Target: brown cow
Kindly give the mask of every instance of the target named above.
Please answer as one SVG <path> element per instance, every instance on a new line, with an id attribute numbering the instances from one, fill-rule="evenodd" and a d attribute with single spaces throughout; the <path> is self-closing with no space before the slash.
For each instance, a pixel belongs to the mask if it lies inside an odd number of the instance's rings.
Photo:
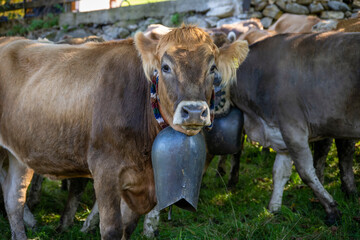
<path id="1" fill-rule="evenodd" d="M 336 30 L 342 32 L 360 32 L 360 14 L 358 17 L 344 20 L 339 21 L 338 26 L 337 24 Z"/>
<path id="2" fill-rule="evenodd" d="M 211 33 L 216 33 L 218 32 L 227 34 L 228 35 L 232 31 L 235 35 L 235 39 L 237 39 L 240 35 L 245 33 L 252 29 L 256 29 L 263 30 L 263 26 L 260 21 L 261 20 L 254 18 L 250 18 L 252 19 L 245 20 L 241 20 L 238 22 L 233 23 L 229 24 L 224 24 L 220 27 L 216 28 L 212 28 L 205 30 Z"/>
<path id="3" fill-rule="evenodd" d="M 239 39 L 248 41 L 249 45 L 259 41 L 264 40 L 264 39 L 275 35 L 281 33 L 308 33 L 312 32 L 312 27 L 316 24 L 322 20 L 314 16 L 310 16 L 290 14 L 285 13 L 281 17 L 271 26 L 270 26 L 268 30 L 265 30 L 257 28 L 251 28 L 239 35 Z"/>
<path id="4" fill-rule="evenodd" d="M 316 24 L 321 21 L 319 17 L 313 16 L 300 15 L 284 13 L 271 27 L 270 25 L 269 29 L 278 33 L 308 33 L 312 32 L 312 27 Z"/>
<path id="5" fill-rule="evenodd" d="M 158 94 L 160 99 L 162 115 L 172 128 L 188 135 L 195 135 L 206 125 L 210 124 L 209 104 L 212 93 L 214 74 L 218 68 L 225 83 L 234 78 L 236 65 L 243 61 L 247 54 L 248 48 L 246 43 L 238 41 L 225 48 L 219 49 L 214 45 L 209 35 L 202 30 L 192 26 L 184 26 L 165 34 L 157 44 L 140 33 L 131 39 L 116 42 L 100 43 L 90 43 L 78 46 L 46 44 L 18 38 L 0 38 L 0 45 L 0 87 L 1 104 L 0 133 L 0 145 L 9 151 L 9 165 L 6 175 L 2 170 L 1 175 L 4 179 L 2 187 L 13 239 L 27 239 L 22 218 L 26 190 L 34 171 L 38 173 L 57 178 L 82 177 L 93 177 L 100 215 L 100 228 L 102 239 L 111 239 L 128 238 L 134 229 L 139 216 L 151 210 L 156 202 L 153 173 L 150 156 L 152 143 L 160 128 L 153 114 L 150 103 L 150 85 L 146 78 L 150 79 L 156 69 L 159 74 Z"/>

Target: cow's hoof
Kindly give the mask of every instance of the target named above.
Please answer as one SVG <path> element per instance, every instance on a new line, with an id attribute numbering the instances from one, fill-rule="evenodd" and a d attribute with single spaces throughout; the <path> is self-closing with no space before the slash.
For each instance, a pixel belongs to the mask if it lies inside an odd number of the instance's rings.
<path id="1" fill-rule="evenodd" d="M 275 214 L 280 212 L 281 206 L 282 205 L 276 205 L 278 204 L 270 205 L 269 203 L 268 210 L 269 212 Z"/>
<path id="2" fill-rule="evenodd" d="M 237 182 L 235 181 L 233 181 L 230 179 L 227 185 L 228 189 L 231 191 L 235 190 L 236 188 Z"/>
<path id="3" fill-rule="evenodd" d="M 67 231 L 65 230 L 69 227 L 68 226 L 60 225 L 54 230 L 58 233 L 61 233 L 65 231 Z"/>
<path id="4" fill-rule="evenodd" d="M 341 188 L 341 189 L 345 195 L 346 198 L 352 200 L 357 200 L 359 196 L 359 194 L 358 194 L 356 189 L 348 190 L 350 189 L 345 188 Z"/>
<path id="5" fill-rule="evenodd" d="M 348 193 L 345 193 L 345 197 L 349 200 L 354 202 L 358 201 L 359 195 L 357 192 L 352 192 Z"/>
<path id="6" fill-rule="evenodd" d="M 341 215 L 342 215 L 340 211 L 338 210 L 337 209 L 334 213 L 328 214 L 327 215 L 325 220 L 325 224 L 328 226 L 331 226 L 336 225 L 336 226 L 341 224 Z"/>

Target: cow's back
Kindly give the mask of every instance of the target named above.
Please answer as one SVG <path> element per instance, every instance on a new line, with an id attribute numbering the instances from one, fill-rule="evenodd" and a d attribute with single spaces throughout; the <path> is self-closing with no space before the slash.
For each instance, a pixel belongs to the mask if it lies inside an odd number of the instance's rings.
<path id="1" fill-rule="evenodd" d="M 296 118 L 300 121 L 306 121 L 312 130 L 311 135 L 333 135 L 343 134 L 350 136 L 354 127 L 360 127 L 360 90 L 360 73 L 359 69 L 360 59 L 360 33 L 339 33 L 331 32 L 318 34 L 281 34 L 256 43 L 251 46 L 248 57 L 238 70 L 238 84 L 236 90 L 232 92 L 237 102 L 244 101 L 244 110 L 254 112 L 267 122 L 277 126 L 282 118 Z M 342 133 L 335 131 L 340 128 Z M 338 123 L 345 124 L 339 127 Z"/>

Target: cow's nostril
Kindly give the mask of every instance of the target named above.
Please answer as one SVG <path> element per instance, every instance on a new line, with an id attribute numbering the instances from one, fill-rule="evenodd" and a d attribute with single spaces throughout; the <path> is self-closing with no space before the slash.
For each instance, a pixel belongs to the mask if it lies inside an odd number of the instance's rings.
<path id="1" fill-rule="evenodd" d="M 183 106 L 181 110 L 181 114 L 182 118 L 186 119 L 189 118 L 189 112 L 190 110 L 186 107 L 188 106 Z"/>
<path id="2" fill-rule="evenodd" d="M 201 114 L 202 117 L 205 118 L 208 116 L 208 109 L 206 108 L 204 108 Z"/>

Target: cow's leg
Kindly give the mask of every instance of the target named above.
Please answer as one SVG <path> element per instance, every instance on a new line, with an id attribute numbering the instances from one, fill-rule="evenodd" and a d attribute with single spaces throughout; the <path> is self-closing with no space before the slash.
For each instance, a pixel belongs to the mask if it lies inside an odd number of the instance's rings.
<path id="1" fill-rule="evenodd" d="M 43 179 L 44 179 L 43 176 L 36 174 L 34 174 L 33 179 L 32 179 L 28 195 L 27 202 L 26 202 L 28 207 L 31 209 L 33 209 L 37 203 L 38 204 L 40 202 L 41 190 Z"/>
<path id="2" fill-rule="evenodd" d="M 72 178 L 74 179 L 70 179 L 69 193 L 67 203 L 60 219 L 60 224 L 57 229 L 58 233 L 59 232 L 66 230 L 69 226 L 73 224 L 76 211 L 80 202 L 80 199 L 82 195 L 89 180 L 90 179 L 84 178 Z"/>
<path id="3" fill-rule="evenodd" d="M 332 141 L 334 139 L 330 138 L 327 138 L 322 140 L 314 142 L 314 165 L 316 172 L 316 174 L 319 180 L 323 185 L 324 182 L 324 172 L 327 156 L 329 151 L 331 147 Z"/>
<path id="4" fill-rule="evenodd" d="M 129 239 L 131 235 L 134 231 L 136 229 L 137 223 L 140 217 L 140 215 L 131 210 L 128 206 L 124 200 L 122 200 L 121 203 L 121 212 L 123 228 L 123 233 L 122 240 Z"/>
<path id="5" fill-rule="evenodd" d="M 3 212 L 5 215 L 6 210 L 5 209 L 4 197 L 2 191 L 2 187 L 5 181 L 6 176 L 6 172 L 3 168 L 4 161 L 8 158 L 7 153 L 8 152 L 4 152 L 4 151 L 1 147 L 0 150 L 0 182 L 1 186 L 0 193 L 0 212 Z"/>
<path id="6" fill-rule="evenodd" d="M 228 186 L 229 188 L 233 188 L 235 187 L 239 180 L 239 172 L 240 164 L 241 150 L 240 152 L 235 154 L 231 156 L 231 167 L 230 174 L 228 182 Z"/>
<path id="7" fill-rule="evenodd" d="M 203 171 L 202 175 L 203 173 L 203 177 L 208 168 L 211 162 L 214 157 L 214 155 L 207 153 L 206 156 L 205 165 Z"/>
<path id="8" fill-rule="evenodd" d="M 159 232 L 158 228 L 159 224 L 160 216 L 160 211 L 156 210 L 156 206 L 155 208 L 145 215 L 143 229 L 143 235 L 144 235 L 149 238 L 154 238 L 158 236 Z"/>
<path id="9" fill-rule="evenodd" d="M 112 172 L 108 169 L 104 167 L 104 168 L 96 170 L 96 174 L 93 174 L 94 180 L 94 186 L 96 194 L 98 205 L 100 220 L 100 231 L 102 238 L 102 240 L 121 239 L 122 235 L 122 225 L 120 203 L 121 205 L 121 198 L 119 192 L 119 179 L 118 177 L 120 173 Z M 109 169 L 115 169 L 114 167 Z M 107 173 L 111 172 L 111 174 Z"/>
<path id="10" fill-rule="evenodd" d="M 0 169 L 2 168 L 4 163 L 8 158 L 8 154 L 6 150 L 0 147 Z"/>
<path id="11" fill-rule="evenodd" d="M 23 219 L 26 227 L 30 228 L 34 228 L 36 224 L 36 221 L 34 217 L 26 203 L 24 205 L 24 212 Z M 0 167 L 0 183 L 3 189 L 3 185 L 5 182 L 6 177 L 7 173 L 4 169 Z M 0 208 L 4 208 L 5 212 L 5 202 L 3 201 L 4 199 L 2 192 L 2 190 L 0 190 L 0 199 L 1 197 L 0 203 L 1 207 Z M 2 166 L 4 159 L 1 159 L 1 156 L 0 158 L 0 166 Z M 7 152 L 6 154 L 6 159 L 7 157 Z"/>
<path id="12" fill-rule="evenodd" d="M 3 191 L 6 209 L 11 228 L 12 235 L 12 239 L 27 239 L 25 232 L 23 217 L 24 213 L 24 206 L 26 199 L 26 191 L 31 180 L 33 174 L 33 170 L 29 169 L 22 163 L 16 159 L 13 155 L 9 154 L 9 167 L 3 187 Z"/>
<path id="13" fill-rule="evenodd" d="M 341 189 L 349 196 L 356 195 L 357 191 L 354 177 L 353 166 L 353 156 L 355 152 L 355 141 L 351 140 L 341 139 L 336 139 L 335 141 L 337 149 L 339 160 L 339 164 L 341 180 Z"/>
<path id="14" fill-rule="evenodd" d="M 149 212 L 149 213 L 145 215 L 144 221 L 143 232 L 144 235 L 149 238 L 153 238 L 157 236 L 158 234 L 158 228 L 160 216 L 159 217 L 160 212 L 154 208 L 154 209 Z M 99 212 L 97 202 L 95 202 L 95 203 L 91 211 L 91 212 L 84 223 L 82 229 L 80 231 L 85 233 L 90 231 L 96 228 L 99 224 Z M 121 210 L 123 211 L 123 207 Z"/>
<path id="15" fill-rule="evenodd" d="M 280 152 L 276 154 L 276 156 L 275 161 L 273 167 L 273 190 L 270 202 L 268 207 L 270 212 L 276 212 L 280 210 L 282 203 L 282 198 L 285 185 L 289 179 L 291 175 L 292 165 L 292 161 L 289 154 L 287 153 Z"/>
<path id="16" fill-rule="evenodd" d="M 89 232 L 96 228 L 99 224 L 100 219 L 99 218 L 99 211 L 97 201 L 95 201 L 95 203 L 91 211 L 91 212 L 86 219 L 81 230 L 81 232 L 85 232 L 83 233 Z"/>
<path id="17" fill-rule="evenodd" d="M 217 174 L 215 175 L 223 177 L 226 173 L 226 165 L 227 155 L 219 155 L 219 160 L 217 170 Z"/>
<path id="18" fill-rule="evenodd" d="M 31 212 L 28 206 L 26 205 L 28 204 L 24 204 L 24 214 L 23 218 L 25 225 L 28 228 L 32 228 L 32 229 L 36 226 L 36 222 L 37 223 L 35 218 Z"/>
<path id="19" fill-rule="evenodd" d="M 283 131 L 283 136 L 290 153 L 290 155 L 301 178 L 313 191 L 315 195 L 323 206 L 327 214 L 326 224 L 335 224 L 340 218 L 341 213 L 337 208 L 337 204 L 330 194 L 326 191 L 316 175 L 313 160 L 312 154 L 308 142 L 308 138 L 306 134 L 302 131 L 298 131 L 298 129 L 287 129 L 284 131 L 291 134 L 291 136 L 296 136 L 289 138 L 286 134 L 285 137 Z"/>
<path id="20" fill-rule="evenodd" d="M 231 162 L 231 166 L 230 175 L 228 183 L 228 187 L 231 188 L 235 187 L 239 180 L 239 176 L 240 160 L 242 152 L 242 149 L 244 145 L 244 142 L 245 138 L 243 133 L 242 135 L 241 142 L 241 146 L 240 151 L 232 156 Z"/>
<path id="21" fill-rule="evenodd" d="M 67 186 L 70 185 L 69 180 L 70 179 L 63 179 L 61 182 L 61 190 L 66 191 L 68 191 L 69 187 Z"/>

